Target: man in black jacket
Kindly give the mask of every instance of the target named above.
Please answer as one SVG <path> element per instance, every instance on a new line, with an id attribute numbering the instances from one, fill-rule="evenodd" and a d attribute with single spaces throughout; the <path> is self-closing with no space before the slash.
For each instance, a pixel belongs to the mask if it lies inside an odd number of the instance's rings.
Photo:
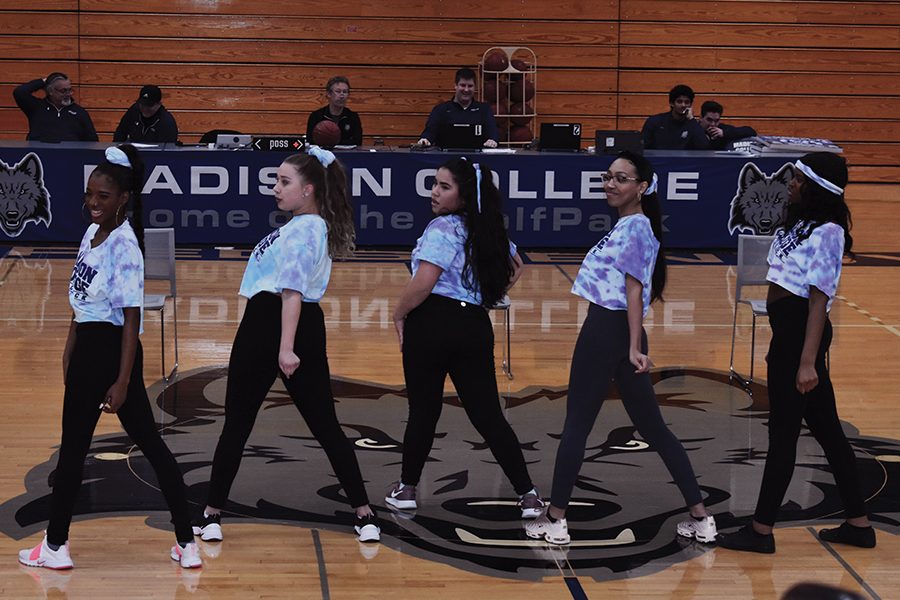
<path id="1" fill-rule="evenodd" d="M 123 116 L 114 134 L 113 141 L 118 142 L 157 143 L 169 142 L 174 143 L 178 136 L 178 128 L 174 118 L 161 103 L 162 95 L 160 88 L 154 85 L 144 85 L 141 90 L 138 99 Z"/>
<path id="2" fill-rule="evenodd" d="M 701 116 L 699 121 L 709 139 L 710 149 L 719 150 L 727 149 L 730 143 L 736 140 L 757 135 L 756 131 L 750 126 L 734 126 L 721 123 L 720 119 L 724 111 L 722 105 L 715 101 L 711 100 L 703 103 L 701 107 Z"/>
<path id="3" fill-rule="evenodd" d="M 16 103 L 29 120 L 29 131 L 25 140 L 50 142 L 73 141 L 99 141 L 93 122 L 86 110 L 74 102 L 72 84 L 67 75 L 56 71 L 43 79 L 38 79 L 22 84 L 14 89 L 13 94 Z M 42 88 L 46 95 L 43 99 L 36 98 L 33 94 Z"/>
<path id="4" fill-rule="evenodd" d="M 316 125 L 321 122 L 327 120 L 334 122 L 337 126 L 341 134 L 339 145 L 358 146 L 362 144 L 363 132 L 360 118 L 358 114 L 346 106 L 350 91 L 349 79 L 342 76 L 334 76 L 326 83 L 326 94 L 329 104 L 311 113 L 308 118 L 307 129 L 307 139 L 313 143 L 319 143 L 314 139 L 313 132 Z"/>
<path id="5" fill-rule="evenodd" d="M 688 85 L 680 84 L 672 88 L 669 93 L 669 111 L 648 117 L 642 129 L 642 133 L 644 148 L 650 150 L 705 150 L 709 148 L 708 140 L 702 128 L 694 118 L 692 107 L 695 95 L 693 90 Z"/>

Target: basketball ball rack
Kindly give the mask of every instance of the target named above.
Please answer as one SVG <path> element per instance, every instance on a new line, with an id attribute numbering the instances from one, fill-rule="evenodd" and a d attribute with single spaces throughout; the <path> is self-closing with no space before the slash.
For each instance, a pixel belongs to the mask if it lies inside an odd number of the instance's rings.
<path id="1" fill-rule="evenodd" d="M 523 147 L 533 143 L 537 113 L 537 62 L 535 53 L 529 47 L 501 46 L 494 46 L 485 51 L 480 62 L 480 90 L 481 100 L 492 105 L 500 136 L 500 145 L 507 147 Z"/>

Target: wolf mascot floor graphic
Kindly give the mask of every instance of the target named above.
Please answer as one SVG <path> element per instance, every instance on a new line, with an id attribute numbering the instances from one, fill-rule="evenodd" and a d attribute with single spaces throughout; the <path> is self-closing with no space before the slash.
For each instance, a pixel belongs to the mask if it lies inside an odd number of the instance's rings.
<path id="1" fill-rule="evenodd" d="M 337 378 L 333 380 L 339 418 L 356 449 L 371 498 L 382 516 L 385 544 L 402 552 L 487 575 L 532 579 L 559 573 L 547 545 L 525 538 L 515 505 L 513 491 L 453 396 L 447 397 L 435 444 L 419 488 L 419 511 L 403 516 L 383 507 L 383 491 L 399 476 L 406 401 L 403 388 Z M 569 513 L 573 544 L 564 552 L 577 574 L 601 580 L 654 572 L 705 551 L 675 538 L 674 525 L 685 514 L 682 499 L 655 451 L 638 437 L 614 391 L 592 433 Z M 752 397 L 730 383 L 726 373 L 696 369 L 663 369 L 652 374 L 665 418 L 687 449 L 707 502 L 722 528 L 735 527 L 753 512 L 767 445 L 765 388 L 757 384 Z M 256 423 L 227 507 L 233 523 L 238 518 L 348 531 L 352 517 L 324 455 L 279 383 L 270 393 Z M 165 423 L 165 438 L 181 464 L 193 500 L 199 505 L 205 497 L 212 455 L 222 425 L 226 368 L 205 368 L 188 372 L 163 392 L 159 383 L 150 389 Z M 81 519 L 118 513 L 144 514 L 167 510 L 149 465 L 124 434 L 96 437 L 86 464 L 83 487 L 75 512 Z M 535 482 L 547 493 L 564 413 L 566 388 L 530 387 L 506 396 L 507 414 L 518 435 Z M 801 437 L 797 468 L 780 516 L 782 525 L 840 519 L 839 498 L 820 448 L 808 433 Z M 898 441 L 861 437 L 851 425 L 844 424 L 857 453 L 869 508 L 879 529 L 898 533 L 900 445 Z M 47 518 L 56 454 L 27 474 L 26 493 L 0 505 L 0 531 L 18 540 L 41 530 Z M 149 522 L 164 524 L 154 513 Z"/>

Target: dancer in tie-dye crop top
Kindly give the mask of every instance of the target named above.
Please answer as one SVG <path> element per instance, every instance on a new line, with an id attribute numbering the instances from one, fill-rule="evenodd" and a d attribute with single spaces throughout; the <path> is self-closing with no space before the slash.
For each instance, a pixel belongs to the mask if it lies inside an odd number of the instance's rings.
<path id="1" fill-rule="evenodd" d="M 825 152 L 808 154 L 795 163 L 794 177 L 788 188 L 789 198 L 785 228 L 776 236 L 769 253 L 767 309 L 772 336 L 767 357 L 767 378 L 769 406 L 769 448 L 753 521 L 735 533 L 720 536 L 719 545 L 733 550 L 775 553 L 775 542 L 772 530 L 793 474 L 798 440 L 803 420 L 821 446 L 831 469 L 844 507 L 845 521 L 838 527 L 819 531 L 819 539 L 869 548 L 876 546 L 875 533 L 869 522 L 859 483 L 854 453 L 845 436 L 838 415 L 826 357 L 832 338 L 832 327 L 829 316 L 841 274 L 842 258 L 852 247 L 850 212 L 844 197 L 848 176 L 847 164 L 841 156 Z"/>
<path id="2" fill-rule="evenodd" d="M 656 192 L 657 178 L 650 163 L 642 156 L 623 151 L 602 177 L 609 206 L 617 209 L 619 218 L 612 230 L 587 253 L 571 292 L 586 299 L 590 305 L 573 353 L 565 422 L 556 457 L 550 505 L 545 515 L 525 526 L 527 536 L 565 545 L 570 539 L 565 514 L 583 462 L 587 440 L 614 378 L 627 411 L 642 438 L 660 455 L 682 495 L 691 514 L 690 518 L 677 524 L 677 534 L 704 542 L 713 542 L 716 534 L 715 521 L 706 510 L 692 466 L 682 445 L 664 423 L 649 374 L 651 363 L 648 355 L 647 338 L 642 323 L 652 301 L 661 299 L 666 277 L 665 263 L 660 248 L 662 223 L 660 203 Z"/>

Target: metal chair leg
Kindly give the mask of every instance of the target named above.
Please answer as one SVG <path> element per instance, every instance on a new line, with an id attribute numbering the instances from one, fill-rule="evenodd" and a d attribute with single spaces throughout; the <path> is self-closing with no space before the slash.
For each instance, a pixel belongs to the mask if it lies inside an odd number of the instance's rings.
<path id="1" fill-rule="evenodd" d="M 755 347 L 755 337 L 756 321 L 756 317 L 755 313 L 752 313 L 752 323 L 751 342 L 750 365 L 750 372 L 749 379 L 747 383 L 751 383 L 753 381 L 754 369 Z"/>
<path id="2" fill-rule="evenodd" d="M 514 379 L 514 377 L 511 366 L 511 330 L 509 314 L 509 307 L 507 307 L 503 310 L 504 316 L 505 342 L 503 346 L 503 351 L 501 364 L 501 368 L 510 380 Z"/>
<path id="3" fill-rule="evenodd" d="M 165 337 L 164 328 L 165 320 L 164 316 L 165 306 L 160 310 L 160 318 L 161 340 L 161 357 L 162 362 L 161 369 L 161 375 L 164 381 L 168 382 L 168 379 L 166 375 L 165 358 Z"/>

